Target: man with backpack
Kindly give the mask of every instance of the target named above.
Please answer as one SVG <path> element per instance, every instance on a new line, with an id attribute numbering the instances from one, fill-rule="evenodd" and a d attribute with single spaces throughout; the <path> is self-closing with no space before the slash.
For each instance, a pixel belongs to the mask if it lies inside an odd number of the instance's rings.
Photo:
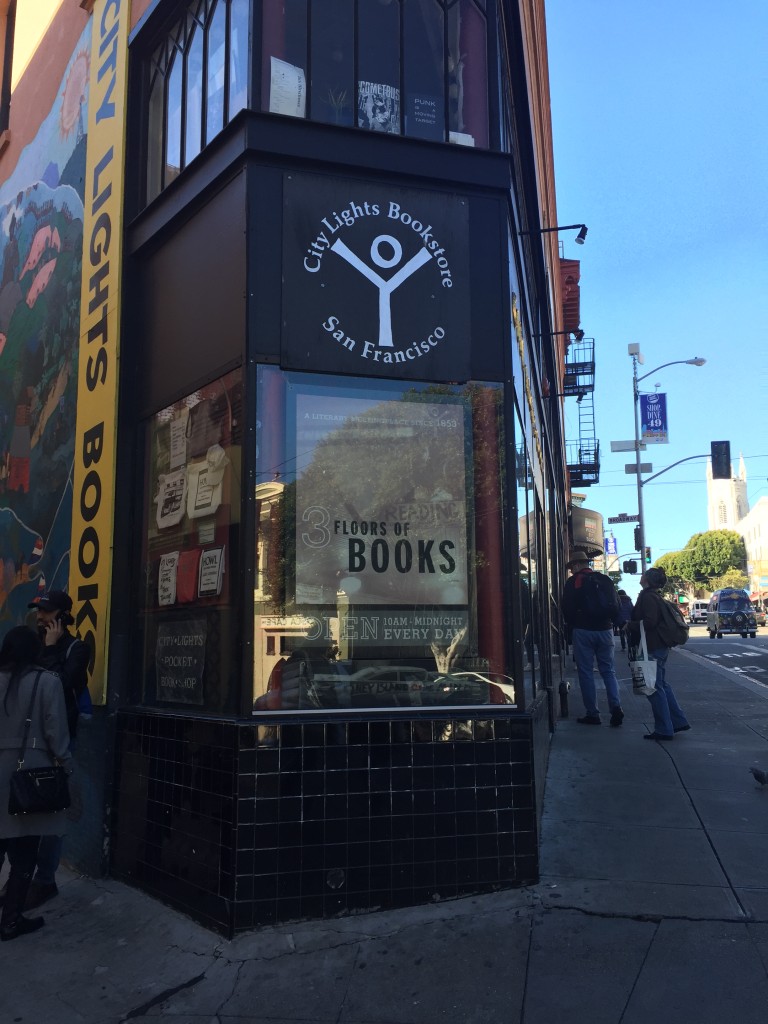
<path id="1" fill-rule="evenodd" d="M 654 718 L 654 732 L 644 734 L 644 740 L 672 741 L 676 733 L 690 730 L 690 726 L 666 678 L 666 665 L 670 647 L 685 644 L 688 637 L 688 629 L 678 608 L 665 600 L 660 592 L 667 582 L 667 575 L 662 568 L 651 567 L 640 578 L 641 591 L 636 602 L 632 617 L 634 621 L 643 623 L 648 653 L 657 663 L 656 670 L 655 691 L 648 696 Z"/>
<path id="2" fill-rule="evenodd" d="M 610 726 L 621 727 L 624 716 L 619 697 L 618 683 L 614 668 L 614 649 L 613 628 L 622 621 L 616 590 L 610 578 L 589 568 L 589 557 L 584 552 L 576 551 L 567 564 L 573 575 L 565 582 L 561 606 L 572 644 L 585 711 L 585 715 L 577 719 L 579 724 L 600 725 L 601 721 L 597 700 L 593 669 L 595 658 L 606 690 L 610 714 Z"/>

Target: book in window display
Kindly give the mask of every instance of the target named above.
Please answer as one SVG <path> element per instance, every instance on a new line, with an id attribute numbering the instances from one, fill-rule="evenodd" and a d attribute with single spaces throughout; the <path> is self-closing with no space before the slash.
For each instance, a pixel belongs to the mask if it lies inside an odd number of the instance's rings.
<path id="1" fill-rule="evenodd" d="M 393 134 L 400 134 L 400 91 L 397 87 L 385 84 L 366 81 L 359 81 L 358 86 L 358 126 L 369 130 Z"/>

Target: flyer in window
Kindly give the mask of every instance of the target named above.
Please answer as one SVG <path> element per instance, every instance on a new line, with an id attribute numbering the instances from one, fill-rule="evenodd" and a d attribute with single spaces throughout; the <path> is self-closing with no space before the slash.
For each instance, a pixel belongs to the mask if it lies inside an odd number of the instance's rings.
<path id="1" fill-rule="evenodd" d="M 174 604 L 176 600 L 176 590 L 177 572 L 179 557 L 179 551 L 172 551 L 161 556 L 158 580 L 158 602 L 160 606 L 166 606 Z"/>
<path id="2" fill-rule="evenodd" d="M 359 81 L 358 86 L 358 126 L 370 130 L 394 134 L 400 134 L 400 89 L 394 86 L 366 81 Z"/>
<path id="3" fill-rule="evenodd" d="M 185 408 L 178 417 L 170 421 L 170 470 L 176 470 L 185 465 L 187 460 L 187 451 L 186 434 L 189 415 L 189 411 Z"/>
<path id="4" fill-rule="evenodd" d="M 187 488 L 187 480 L 186 469 L 182 468 L 172 473 L 160 475 L 158 483 L 158 492 L 155 500 L 157 505 L 156 518 L 157 527 L 161 530 L 178 524 L 183 517 L 185 509 L 185 500 Z"/>
<path id="5" fill-rule="evenodd" d="M 209 448 L 205 461 L 190 464 L 187 471 L 188 476 L 187 495 L 187 513 L 190 519 L 213 515 L 221 503 L 223 478 L 229 460 L 223 448 L 219 445 L 214 445 Z"/>
<path id="6" fill-rule="evenodd" d="M 298 117 L 305 117 L 306 105 L 306 83 L 305 74 L 302 68 L 298 67 L 272 56 L 271 61 L 271 80 L 269 112 Z"/>

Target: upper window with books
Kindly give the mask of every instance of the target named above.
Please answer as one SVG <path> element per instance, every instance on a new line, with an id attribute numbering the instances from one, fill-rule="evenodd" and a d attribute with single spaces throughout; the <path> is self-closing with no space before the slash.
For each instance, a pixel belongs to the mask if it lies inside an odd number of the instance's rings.
<path id="1" fill-rule="evenodd" d="M 479 147 L 488 146 L 488 96 L 486 0 L 263 0 L 261 103 L 264 111 L 368 130 Z"/>

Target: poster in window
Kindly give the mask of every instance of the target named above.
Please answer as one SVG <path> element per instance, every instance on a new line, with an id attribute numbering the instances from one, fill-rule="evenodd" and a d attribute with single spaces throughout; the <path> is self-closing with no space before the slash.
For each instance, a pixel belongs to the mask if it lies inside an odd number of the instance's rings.
<path id="1" fill-rule="evenodd" d="M 456 402 L 416 402 L 301 392 L 295 397 L 296 447 L 299 457 L 296 491 L 296 603 L 335 603 L 338 590 L 345 592 L 356 606 L 454 606 L 467 604 L 466 435 L 464 406 Z"/>
<path id="2" fill-rule="evenodd" d="M 160 700 L 188 704 L 203 704 L 203 674 L 205 662 L 206 636 L 206 623 L 204 619 L 190 620 L 162 623 L 158 627 L 155 659 L 157 678 L 157 695 Z"/>
<path id="3" fill-rule="evenodd" d="M 407 99 L 406 122 L 406 133 L 411 136 L 438 141 L 444 141 L 444 104 L 442 96 L 435 94 L 409 94 Z"/>
<path id="4" fill-rule="evenodd" d="M 400 89 L 394 86 L 367 81 L 359 81 L 358 86 L 358 126 L 369 130 L 394 134 L 400 134 Z"/>

